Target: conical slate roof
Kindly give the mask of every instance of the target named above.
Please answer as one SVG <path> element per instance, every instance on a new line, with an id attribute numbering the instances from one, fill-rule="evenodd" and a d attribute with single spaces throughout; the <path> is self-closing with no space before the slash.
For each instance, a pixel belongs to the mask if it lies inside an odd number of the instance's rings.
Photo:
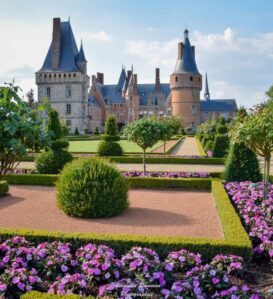
<path id="1" fill-rule="evenodd" d="M 210 98 L 210 94 L 208 84 L 207 74 L 206 72 L 205 81 L 205 91 L 204 95 L 205 99 L 209 100 Z"/>
<path id="2" fill-rule="evenodd" d="M 78 62 L 87 62 L 87 60 L 86 60 L 84 52 L 82 42 L 80 48 L 80 49 L 77 59 Z"/>
<path id="3" fill-rule="evenodd" d="M 54 69 L 54 71 L 70 72 L 77 71 L 75 72 L 80 71 L 78 67 L 77 68 L 76 60 L 79 54 L 77 46 L 71 26 L 69 21 L 65 22 L 61 22 L 61 44 L 60 61 L 58 70 Z M 42 67 L 39 71 L 53 71 L 52 66 L 52 42 L 47 53 L 47 54 Z"/>
<path id="4" fill-rule="evenodd" d="M 186 73 L 199 74 L 199 72 L 196 63 L 194 53 L 189 40 L 188 36 L 188 32 L 187 28 L 184 32 L 184 43 L 183 54 L 182 59 L 178 59 L 176 63 L 175 68 L 173 74 L 181 74 Z"/>
<path id="5" fill-rule="evenodd" d="M 118 82 L 117 86 L 117 90 L 120 91 L 122 90 L 126 80 L 126 73 L 124 67 L 122 67 L 122 68 Z"/>

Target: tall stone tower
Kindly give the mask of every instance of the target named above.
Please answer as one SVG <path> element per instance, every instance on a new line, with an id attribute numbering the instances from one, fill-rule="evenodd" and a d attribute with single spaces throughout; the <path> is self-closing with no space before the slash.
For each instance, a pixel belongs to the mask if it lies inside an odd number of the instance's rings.
<path id="1" fill-rule="evenodd" d="M 178 45 L 178 58 L 175 67 L 174 72 L 170 76 L 171 99 L 173 114 L 175 116 L 180 117 L 185 128 L 192 131 L 195 131 L 201 120 L 200 107 L 200 94 L 202 87 L 202 77 L 197 68 L 195 57 L 195 47 L 191 46 L 188 35 L 188 31 L 187 28 L 184 32 L 184 43 L 180 42 Z"/>
<path id="2" fill-rule="evenodd" d="M 77 127 L 80 133 L 84 133 L 84 131 L 87 127 L 88 103 L 88 90 L 90 78 L 87 74 L 87 61 L 85 57 L 82 43 L 79 52 L 69 20 L 62 23 L 60 18 L 53 18 L 53 28 L 52 41 L 42 67 L 39 71 L 36 72 L 36 83 L 38 87 L 38 102 L 45 96 L 49 99 L 52 105 L 59 113 L 60 118 L 65 121 L 72 133 L 73 133 Z"/>

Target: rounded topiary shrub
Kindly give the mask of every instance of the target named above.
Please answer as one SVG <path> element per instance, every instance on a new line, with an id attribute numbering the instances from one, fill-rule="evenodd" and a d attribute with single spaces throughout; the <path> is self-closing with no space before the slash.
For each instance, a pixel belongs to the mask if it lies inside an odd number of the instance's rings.
<path id="1" fill-rule="evenodd" d="M 259 163 L 258 159 L 256 155 L 252 150 L 248 148 L 242 143 L 234 143 L 230 147 L 226 162 L 226 166 L 224 176 L 225 181 L 248 181 L 257 182 L 262 180 L 262 178 L 259 167 Z"/>
<path id="2" fill-rule="evenodd" d="M 213 146 L 212 150 L 213 152 L 213 157 L 222 158 L 227 154 L 229 147 L 229 137 L 226 135 L 216 135 Z"/>
<path id="3" fill-rule="evenodd" d="M 72 161 L 73 157 L 72 157 L 71 153 L 65 150 L 49 150 L 49 151 L 42 153 L 37 156 L 35 160 L 37 172 L 41 174 L 58 174 L 63 168 L 65 164 L 71 161 Z"/>
<path id="4" fill-rule="evenodd" d="M 104 140 L 99 143 L 98 151 L 98 155 L 101 156 L 121 156 L 123 155 L 123 151 L 122 148 L 119 143 L 111 141 L 106 141 Z"/>
<path id="5" fill-rule="evenodd" d="M 71 216 L 89 218 L 99 218 L 115 216 L 123 212 L 128 206 L 127 194 L 128 192 L 128 185 L 126 179 L 118 169 L 112 164 L 99 158 L 76 160 L 66 165 L 62 172 L 59 180 L 57 183 L 57 199 L 59 208 L 63 210 L 67 214 Z"/>
<path id="6" fill-rule="evenodd" d="M 223 135 L 227 133 L 228 133 L 228 129 L 226 125 L 218 125 L 216 129 L 217 134 Z"/>

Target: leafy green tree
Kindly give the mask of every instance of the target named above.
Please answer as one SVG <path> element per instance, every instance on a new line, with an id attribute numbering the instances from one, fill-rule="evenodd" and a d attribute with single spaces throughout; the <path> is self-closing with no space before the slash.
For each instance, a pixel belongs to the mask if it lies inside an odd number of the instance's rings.
<path id="1" fill-rule="evenodd" d="M 99 128 L 96 126 L 94 134 L 97 135 L 99 135 Z"/>
<path id="2" fill-rule="evenodd" d="M 50 139 L 43 125 L 43 123 L 36 109 L 29 107 L 28 103 L 22 100 L 18 95 L 19 87 L 9 83 L 7 86 L 1 86 L 0 89 L 0 181 L 5 174 L 15 169 L 17 165 L 17 161 L 29 151 L 27 150 L 37 151 L 43 149 L 49 145 Z"/>
<path id="3" fill-rule="evenodd" d="M 147 148 L 154 146 L 161 138 L 162 132 L 162 126 L 158 120 L 151 118 L 144 118 L 137 121 L 130 123 L 123 128 L 123 133 L 127 138 L 128 140 L 133 142 L 137 144 L 143 151 L 143 164 L 144 172 L 146 175 L 146 152 Z"/>
<path id="4" fill-rule="evenodd" d="M 253 150 L 256 154 L 264 158 L 264 197 L 266 200 L 268 193 L 268 187 L 270 170 L 270 166 L 271 154 L 273 150 L 273 85 L 266 93 L 268 100 L 264 103 L 255 107 L 255 109 L 252 109 L 244 118 L 244 122 L 237 122 L 232 131 L 233 139 L 238 142 L 242 142 L 248 147 Z"/>
<path id="5" fill-rule="evenodd" d="M 182 126 L 181 123 L 181 119 L 178 118 L 173 116 L 168 116 L 170 117 L 163 118 L 159 120 L 161 124 L 161 134 L 160 141 L 161 139 L 164 143 L 164 155 L 166 151 L 166 142 L 171 139 L 172 136 L 178 133 Z"/>

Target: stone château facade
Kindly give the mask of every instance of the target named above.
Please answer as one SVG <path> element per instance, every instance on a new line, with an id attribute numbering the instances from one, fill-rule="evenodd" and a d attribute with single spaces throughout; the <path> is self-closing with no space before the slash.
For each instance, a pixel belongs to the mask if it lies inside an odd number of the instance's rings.
<path id="1" fill-rule="evenodd" d="M 163 117 L 167 115 L 174 115 L 180 117 L 185 128 L 194 131 L 199 124 L 209 118 L 223 116 L 227 119 L 233 118 L 237 108 L 235 99 L 221 100 L 214 100 L 210 99 L 207 76 L 205 84 L 205 99 L 200 101 L 200 93 L 202 89 L 202 75 L 199 73 L 195 59 L 195 47 L 191 46 L 187 29 L 184 33 L 184 42 L 178 43 L 178 56 L 174 71 L 170 76 L 170 83 L 160 83 L 160 69 L 156 67 L 154 82 L 149 84 L 139 84 L 137 75 L 133 70 L 133 66 L 127 73 L 123 66 L 116 84 L 104 84 L 104 74 L 99 72 L 90 79 L 87 73 L 87 64 L 82 43 L 79 51 L 69 21 L 61 22 L 60 18 L 54 18 L 52 41 L 44 62 L 42 68 L 36 72 L 36 83 L 38 87 L 38 98 L 39 102 L 44 97 L 48 97 L 53 105 L 58 111 L 61 119 L 65 120 L 72 133 L 78 128 L 80 133 L 89 132 L 94 132 L 96 127 L 103 132 L 103 124 L 108 114 L 115 116 L 120 126 L 132 121 L 151 116 Z"/>

